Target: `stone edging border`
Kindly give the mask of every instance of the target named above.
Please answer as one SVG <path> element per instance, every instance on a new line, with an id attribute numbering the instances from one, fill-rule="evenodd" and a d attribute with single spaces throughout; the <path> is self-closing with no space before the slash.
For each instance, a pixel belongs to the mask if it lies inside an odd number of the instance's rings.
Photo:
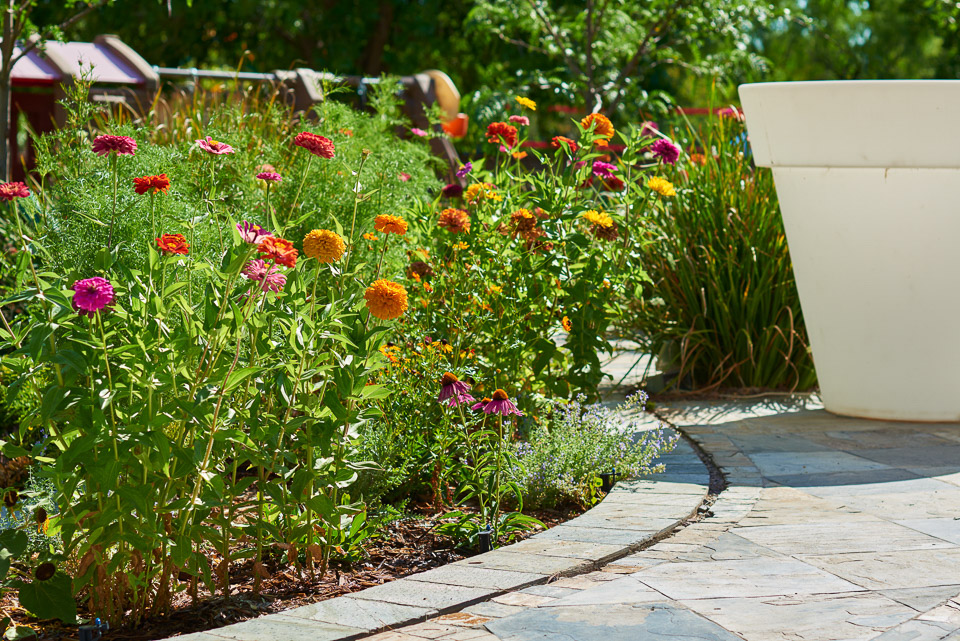
<path id="1" fill-rule="evenodd" d="M 523 541 L 496 550 L 350 594 L 204 632 L 175 637 L 176 641 L 347 641 L 436 617 L 511 592 L 555 579 L 590 572 L 664 538 L 685 521 L 695 516 L 709 494 L 709 471 L 696 454 L 686 455 L 678 473 L 667 472 L 654 478 L 618 483 L 603 501 L 580 516 Z"/>

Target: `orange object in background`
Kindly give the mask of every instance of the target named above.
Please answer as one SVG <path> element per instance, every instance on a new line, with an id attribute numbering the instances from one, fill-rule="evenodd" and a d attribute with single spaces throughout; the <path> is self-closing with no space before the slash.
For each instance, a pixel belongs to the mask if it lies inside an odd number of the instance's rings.
<path id="1" fill-rule="evenodd" d="M 463 138 L 467 132 L 469 121 L 469 116 L 463 113 L 458 113 L 455 118 L 442 124 L 444 131 L 453 138 L 456 139 Z"/>

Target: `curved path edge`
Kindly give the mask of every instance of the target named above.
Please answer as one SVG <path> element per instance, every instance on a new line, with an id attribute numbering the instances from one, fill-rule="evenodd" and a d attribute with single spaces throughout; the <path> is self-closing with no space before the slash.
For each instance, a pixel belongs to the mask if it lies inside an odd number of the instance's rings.
<path id="1" fill-rule="evenodd" d="M 618 483 L 600 503 L 578 517 L 522 541 L 496 550 L 350 594 L 212 630 L 176 637 L 177 641 L 345 641 L 431 620 L 451 634 L 476 632 L 471 628 L 518 608 L 520 604 L 496 603 L 492 599 L 537 601 L 537 590 L 554 591 L 565 589 L 557 579 L 576 581 L 598 574 L 615 579 L 619 575 L 599 572 L 600 568 L 669 536 L 676 528 L 696 515 L 709 495 L 710 473 L 690 444 L 682 439 L 675 450 L 659 459 L 666 465 L 666 472 L 638 480 Z M 471 606 L 479 609 L 475 612 L 461 612 Z"/>

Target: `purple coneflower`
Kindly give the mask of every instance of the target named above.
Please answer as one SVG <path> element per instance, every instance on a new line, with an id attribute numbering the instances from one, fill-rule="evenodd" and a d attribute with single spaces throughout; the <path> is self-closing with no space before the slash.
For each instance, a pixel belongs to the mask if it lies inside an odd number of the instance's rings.
<path id="1" fill-rule="evenodd" d="M 491 400 L 489 397 L 485 397 L 480 401 L 471 406 L 471 410 L 483 410 L 487 404 L 491 402 Z"/>
<path id="2" fill-rule="evenodd" d="M 512 115 L 507 119 L 511 122 L 524 126 L 529 126 L 530 122 L 528 117 L 520 115 Z"/>
<path id="3" fill-rule="evenodd" d="M 72 307 L 81 314 L 90 316 L 110 305 L 114 302 L 115 296 L 113 288 L 109 281 L 100 276 L 76 281 L 73 286 L 75 293 L 72 300 Z"/>
<path id="4" fill-rule="evenodd" d="M 276 182 L 278 183 L 282 181 L 282 178 L 279 173 L 267 171 L 256 174 L 256 178 L 269 182 Z"/>
<path id="5" fill-rule="evenodd" d="M 244 242 L 252 244 L 259 244 L 263 237 L 272 236 L 271 232 L 265 230 L 258 225 L 253 224 L 247 221 L 243 221 L 242 223 L 238 223 L 236 226 L 241 237 Z"/>
<path id="6" fill-rule="evenodd" d="M 461 404 L 476 401 L 469 393 L 470 387 L 468 383 L 461 381 L 452 373 L 446 371 L 441 380 L 441 389 L 438 398 L 438 402 L 448 405 L 450 407 L 455 407 Z"/>
<path id="7" fill-rule="evenodd" d="M 463 165 L 457 170 L 456 175 L 459 178 L 463 178 L 472 171 L 473 167 L 472 162 L 468 161 L 467 163 Z"/>
<path id="8" fill-rule="evenodd" d="M 486 403 L 481 409 L 486 414 L 498 414 L 502 416 L 506 416 L 514 414 L 522 417 L 522 414 L 513 402 L 510 401 L 508 396 L 503 389 L 498 389 L 493 393 L 492 400 Z"/>
<path id="9" fill-rule="evenodd" d="M 92 145 L 92 151 L 101 156 L 106 156 L 115 151 L 118 155 L 134 155 L 137 149 L 137 142 L 132 138 L 127 136 L 105 135 L 100 135 L 95 138 Z"/>
<path id="10" fill-rule="evenodd" d="M 671 165 L 676 163 L 680 153 L 680 148 L 669 140 L 661 138 L 654 142 L 651 148 L 654 156 L 658 157 L 666 163 Z"/>
<path id="11" fill-rule="evenodd" d="M 592 173 L 596 176 L 604 178 L 608 178 L 613 177 L 612 171 L 613 172 L 617 170 L 616 165 L 598 160 L 593 162 L 592 169 Z"/>

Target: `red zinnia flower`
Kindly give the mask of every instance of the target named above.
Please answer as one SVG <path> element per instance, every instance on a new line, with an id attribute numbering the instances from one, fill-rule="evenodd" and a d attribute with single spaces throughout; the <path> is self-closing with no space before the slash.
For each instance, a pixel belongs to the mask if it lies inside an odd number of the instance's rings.
<path id="1" fill-rule="evenodd" d="M 518 139 L 518 132 L 517 128 L 504 122 L 495 122 L 488 125 L 486 133 L 488 142 L 493 143 L 500 143 L 509 148 L 516 146 Z"/>
<path id="2" fill-rule="evenodd" d="M 133 179 L 135 192 L 141 195 L 145 194 L 149 192 L 154 194 L 159 193 L 166 193 L 171 183 L 164 172 L 163 174 L 152 176 L 145 176 Z"/>
<path id="3" fill-rule="evenodd" d="M 277 264 L 291 268 L 295 267 L 298 251 L 290 241 L 280 238 L 272 236 L 266 236 L 259 244 L 258 249 L 261 258 L 272 259 Z"/>
<path id="4" fill-rule="evenodd" d="M 571 154 L 576 153 L 578 146 L 575 141 L 564 136 L 556 136 L 552 138 L 551 147 L 554 149 L 562 149 L 565 142 Z"/>
<path id="5" fill-rule="evenodd" d="M 155 239 L 159 250 L 163 255 L 188 255 L 189 244 L 186 241 L 185 237 L 181 234 L 164 234 L 159 238 Z"/>
<path id="6" fill-rule="evenodd" d="M 332 141 L 322 136 L 308 132 L 301 132 L 294 139 L 293 144 L 304 148 L 314 155 L 328 159 L 333 159 L 335 152 L 335 147 Z"/>
<path id="7" fill-rule="evenodd" d="M 96 137 L 92 145 L 92 151 L 101 156 L 106 156 L 115 151 L 118 155 L 134 155 L 137 149 L 137 142 L 132 138 L 127 136 L 105 135 L 101 135 Z"/>
<path id="8" fill-rule="evenodd" d="M 11 201 L 17 198 L 29 197 L 30 193 L 25 184 L 21 182 L 7 182 L 9 183 L 0 184 L 0 200 L 7 201 Z"/>

